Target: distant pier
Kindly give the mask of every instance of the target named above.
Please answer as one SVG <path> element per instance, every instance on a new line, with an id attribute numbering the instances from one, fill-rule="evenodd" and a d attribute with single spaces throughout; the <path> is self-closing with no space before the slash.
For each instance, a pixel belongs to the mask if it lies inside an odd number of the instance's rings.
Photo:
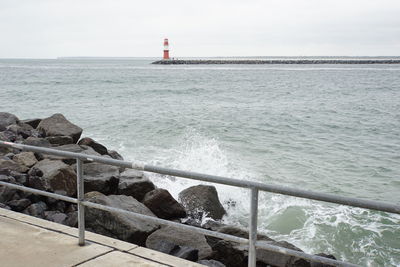
<path id="1" fill-rule="evenodd" d="M 266 60 L 248 59 L 244 60 L 240 59 L 236 60 L 232 59 L 212 59 L 196 60 L 198 59 L 188 60 L 169 59 L 167 60 L 161 60 L 153 62 L 152 64 L 169 65 L 189 65 L 212 64 L 400 64 L 400 59 L 270 59 Z"/>

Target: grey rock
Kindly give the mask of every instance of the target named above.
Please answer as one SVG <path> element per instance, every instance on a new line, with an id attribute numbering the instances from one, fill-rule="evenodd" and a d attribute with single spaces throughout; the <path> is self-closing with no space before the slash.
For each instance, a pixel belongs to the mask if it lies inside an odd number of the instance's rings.
<path id="1" fill-rule="evenodd" d="M 18 117 L 10 113 L 4 112 L 0 112 L 0 131 L 4 131 L 5 128 L 10 125 L 15 124 L 19 121 Z"/>
<path id="2" fill-rule="evenodd" d="M 31 203 L 31 201 L 29 199 L 23 198 L 24 199 L 12 200 L 8 202 L 7 201 L 7 205 L 13 210 L 19 212 L 27 208 Z"/>
<path id="3" fill-rule="evenodd" d="M 69 136 L 73 138 L 73 142 L 76 143 L 79 139 L 81 135 L 82 131 L 82 129 L 69 121 L 61 114 L 58 113 L 53 115 L 52 116 L 42 120 L 37 127 L 38 130 L 44 132 L 46 136 Z"/>
<path id="4" fill-rule="evenodd" d="M 120 177 L 120 182 L 118 186 L 118 194 L 128 195 L 133 197 L 140 201 L 142 200 L 146 193 L 154 189 L 155 187 L 153 183 L 142 173 L 144 172 L 133 171 L 129 170 L 122 173 Z"/>
<path id="5" fill-rule="evenodd" d="M 62 145 L 57 147 L 53 147 L 53 149 L 60 150 L 68 152 L 79 153 L 86 154 L 84 155 L 101 156 L 90 147 L 86 146 L 80 146 L 76 144 L 65 144 L 67 145 Z M 46 155 L 46 154 L 42 156 L 47 159 L 58 160 L 60 160 L 67 164 L 71 165 L 75 163 L 76 159 L 68 157 L 59 156 L 51 155 Z M 91 162 L 93 161 L 88 160 L 83 160 L 84 163 Z"/>
<path id="6" fill-rule="evenodd" d="M 92 148 L 98 153 L 102 155 L 104 155 L 108 154 L 108 151 L 106 147 L 92 139 L 88 137 L 86 137 L 79 140 L 78 144 L 80 145 L 84 145 L 88 146 Z"/>
<path id="7" fill-rule="evenodd" d="M 30 119 L 22 120 L 21 122 L 29 125 L 33 127 L 34 129 L 37 128 L 37 127 L 41 121 L 42 120 L 37 118 L 35 119 Z"/>
<path id="8" fill-rule="evenodd" d="M 7 169 L 11 171 L 16 171 L 22 173 L 28 172 L 29 168 L 14 161 L 7 158 L 0 158 L 0 169 Z"/>
<path id="9" fill-rule="evenodd" d="M 113 150 L 108 150 L 108 154 L 111 158 L 119 160 L 123 160 L 123 157 L 117 152 Z"/>
<path id="10" fill-rule="evenodd" d="M 45 211 L 44 214 L 44 218 L 47 220 L 55 222 L 61 224 L 65 224 L 68 217 L 67 216 L 67 215 L 58 211 Z"/>
<path id="11" fill-rule="evenodd" d="M 310 266 L 313 267 L 333 267 L 335 266 L 331 265 L 315 262 L 311 262 Z M 323 257 L 326 257 L 327 258 L 336 260 L 335 256 L 329 254 L 323 253 L 319 253 L 315 255 Z"/>
<path id="12" fill-rule="evenodd" d="M 51 145 L 48 140 L 42 138 L 36 137 L 31 137 L 33 136 L 29 137 L 25 140 L 24 139 L 23 144 L 27 145 L 43 147 L 51 147 Z"/>
<path id="13" fill-rule="evenodd" d="M 32 135 L 32 133 L 34 133 L 33 129 L 30 125 L 21 123 L 21 124 L 18 125 L 14 124 L 7 127 L 7 130 L 9 130 L 15 133 L 16 134 L 21 136 L 25 139 Z"/>
<path id="14" fill-rule="evenodd" d="M 13 160 L 18 163 L 25 166 L 30 167 L 34 165 L 38 162 L 33 152 L 21 152 L 13 157 Z"/>
<path id="15" fill-rule="evenodd" d="M 60 194 L 65 194 L 69 196 L 73 196 L 76 192 L 76 174 L 72 167 L 67 165 L 61 161 L 51 160 L 45 159 L 32 166 L 37 169 L 38 169 L 43 173 L 43 177 L 47 180 L 52 192 L 56 192 Z"/>
<path id="16" fill-rule="evenodd" d="M 60 146 L 69 144 L 73 144 L 73 141 L 72 137 L 68 136 L 50 136 L 45 138 L 50 144 L 56 146 Z"/>
<path id="17" fill-rule="evenodd" d="M 18 136 L 16 133 L 10 130 L 5 130 L 1 132 L 0 133 L 0 140 L 11 142 L 15 142 L 17 140 Z"/>
<path id="18" fill-rule="evenodd" d="M 205 259 L 211 257 L 212 253 L 212 249 L 207 242 L 205 236 L 201 234 L 190 231 L 179 229 L 169 226 L 168 227 L 164 227 L 156 231 L 149 236 L 146 241 L 146 247 L 152 249 L 159 246 L 159 241 L 162 240 L 181 246 L 190 247 L 199 251 L 199 259 Z"/>
<path id="19" fill-rule="evenodd" d="M 47 208 L 46 202 L 40 201 L 32 204 L 26 208 L 23 212 L 23 213 L 36 217 L 44 218 L 44 213 Z"/>
<path id="20" fill-rule="evenodd" d="M 84 164 L 83 166 L 84 182 L 85 192 L 97 191 L 106 194 L 112 194 L 116 192 L 118 188 L 119 180 L 119 167 L 99 163 L 95 162 L 93 163 Z"/>
<path id="21" fill-rule="evenodd" d="M 190 247 L 180 246 L 179 246 L 172 250 L 170 254 L 176 257 L 177 257 L 191 261 L 192 261 L 196 262 L 198 259 L 198 250 Z"/>
<path id="22" fill-rule="evenodd" d="M 110 212 L 97 209 L 85 208 L 86 216 L 86 225 L 97 233 L 102 234 L 143 246 L 147 237 L 159 227 L 158 225 L 143 219 L 139 219 L 126 214 L 115 212 Z M 156 217 L 149 209 L 132 197 L 121 195 L 114 195 L 106 196 L 98 192 L 92 192 L 85 194 L 85 199 L 92 202 L 126 210 L 146 215 Z"/>
<path id="23" fill-rule="evenodd" d="M 76 211 L 71 212 L 67 213 L 67 219 L 65 221 L 65 225 L 67 225 L 71 227 L 77 227 L 78 225 L 78 212 Z"/>
<path id="24" fill-rule="evenodd" d="M 193 186 L 186 189 L 179 193 L 179 200 L 183 205 L 188 213 L 189 216 L 197 220 L 202 220 L 203 216 L 211 218 L 215 220 L 221 219 L 226 212 L 219 200 L 217 192 L 215 186 L 200 185 L 196 186 Z"/>
<path id="25" fill-rule="evenodd" d="M 8 206 L 0 202 L 0 208 L 10 210 L 12 209 Z"/>
<path id="26" fill-rule="evenodd" d="M 197 263 L 210 267 L 227 267 L 224 264 L 218 261 L 214 260 L 201 260 L 197 262 Z"/>
<path id="27" fill-rule="evenodd" d="M 146 194 L 143 200 L 143 204 L 147 206 L 154 214 L 160 218 L 167 219 L 182 218 L 186 217 L 186 212 L 183 206 L 175 200 L 172 196 L 167 190 L 163 189 L 154 189 Z"/>
<path id="28" fill-rule="evenodd" d="M 5 203 L 13 199 L 14 195 L 16 194 L 17 190 L 6 186 L 0 186 L 0 203 Z M 10 176 L 4 175 L 0 175 L 0 181 L 4 182 L 11 183 L 15 184 L 16 182 L 14 178 Z"/>

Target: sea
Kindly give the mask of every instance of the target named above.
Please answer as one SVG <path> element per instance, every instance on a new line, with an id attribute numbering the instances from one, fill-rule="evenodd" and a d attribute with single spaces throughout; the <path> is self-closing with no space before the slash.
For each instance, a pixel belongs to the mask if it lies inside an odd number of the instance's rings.
<path id="1" fill-rule="evenodd" d="M 91 137 L 111 149 L 117 150 L 126 160 L 142 162 L 148 164 L 260 182 L 273 185 L 281 185 L 312 191 L 400 204 L 400 64 L 351 65 L 152 65 L 153 58 L 61 58 L 57 59 L 0 59 L 0 111 L 13 113 L 21 119 L 44 118 L 61 112 L 66 118 L 84 129 L 83 136 Z M 259 203 L 258 230 L 277 240 L 290 242 L 308 253 L 329 253 L 339 259 L 364 266 L 400 266 L 400 215 L 357 208 L 262 192 Z M 248 228 L 249 212 L 249 190 L 215 184 L 222 203 L 227 211 L 224 223 Z M 190 186 L 205 183 L 186 179 L 148 173 L 150 179 L 159 187 L 168 189 L 176 199 L 180 191 Z"/>

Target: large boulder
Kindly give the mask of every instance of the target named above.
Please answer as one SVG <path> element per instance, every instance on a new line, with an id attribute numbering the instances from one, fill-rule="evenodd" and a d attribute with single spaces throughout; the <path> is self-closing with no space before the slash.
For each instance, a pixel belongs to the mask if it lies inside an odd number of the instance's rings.
<path id="1" fill-rule="evenodd" d="M 57 113 L 48 118 L 42 120 L 37 127 L 38 130 L 43 132 L 47 136 L 68 136 L 72 137 L 74 144 L 78 141 L 80 137 L 82 132 L 82 128 L 81 128 L 67 120 L 62 114 Z"/>
<path id="2" fill-rule="evenodd" d="M 29 125 L 33 127 L 33 128 L 37 128 L 37 127 L 41 121 L 43 119 L 36 118 L 34 119 L 30 119 L 22 120 L 21 122 Z"/>
<path id="3" fill-rule="evenodd" d="M 7 169 L 11 171 L 14 171 L 22 173 L 26 172 L 30 169 L 24 165 L 18 163 L 5 157 L 2 158 L 0 158 L 0 169 Z"/>
<path id="4" fill-rule="evenodd" d="M 119 182 L 119 168 L 115 166 L 94 162 L 92 163 L 84 164 L 83 166 L 84 182 L 85 192 L 97 191 L 107 195 L 115 193 L 117 191 Z"/>
<path id="5" fill-rule="evenodd" d="M 179 193 L 179 200 L 183 205 L 188 213 L 189 216 L 197 220 L 200 220 L 204 217 L 208 217 L 217 220 L 221 219 L 226 212 L 219 200 L 217 192 L 215 186 L 201 185 L 193 186 L 186 189 Z"/>
<path id="6" fill-rule="evenodd" d="M 156 224 L 144 219 L 139 219 L 129 215 L 117 212 L 110 212 L 86 207 L 85 209 L 86 215 L 85 215 L 87 227 L 91 228 L 94 232 L 143 246 L 147 237 L 160 227 Z M 141 203 L 132 197 L 121 195 L 114 195 L 106 196 L 98 192 L 90 192 L 85 194 L 85 200 L 104 205 L 154 217 L 156 216 L 146 207 Z"/>
<path id="7" fill-rule="evenodd" d="M 58 160 L 54 160 L 44 159 L 33 166 L 33 168 L 40 170 L 42 173 L 44 178 L 48 181 L 51 191 L 62 194 L 65 194 L 69 196 L 72 196 L 76 194 L 76 173 L 72 167 Z"/>
<path id="8" fill-rule="evenodd" d="M 25 139 L 29 137 L 30 136 L 36 136 L 36 137 L 40 134 L 35 130 L 30 125 L 22 123 L 17 124 L 19 125 L 15 124 L 11 125 L 7 127 L 7 130 L 9 130 L 20 136 Z"/>
<path id="9" fill-rule="evenodd" d="M 156 188 L 155 186 L 143 172 L 137 171 L 129 168 L 129 170 L 122 172 L 120 178 L 120 182 L 118 186 L 118 194 L 128 195 L 134 197 L 141 202 L 146 193 Z"/>
<path id="10" fill-rule="evenodd" d="M 52 146 L 60 146 L 69 144 L 73 144 L 73 140 L 72 137 L 68 136 L 49 136 L 45 138 Z"/>
<path id="11" fill-rule="evenodd" d="M 28 137 L 25 141 L 24 139 L 23 144 L 32 146 L 47 147 L 51 147 L 51 145 L 49 141 L 45 139 L 31 136 L 32 137 Z"/>
<path id="12" fill-rule="evenodd" d="M 33 152 L 23 152 L 18 154 L 13 157 L 13 160 L 18 163 L 25 166 L 30 167 L 34 165 L 38 162 Z"/>
<path id="13" fill-rule="evenodd" d="M 152 212 L 160 218 L 167 219 L 183 218 L 186 217 L 186 212 L 183 206 L 175 200 L 172 196 L 167 190 L 163 189 L 154 189 L 146 194 L 143 200 L 143 204 L 147 206 Z"/>
<path id="14" fill-rule="evenodd" d="M 0 112 L 0 131 L 4 131 L 8 125 L 16 124 L 19 120 L 16 116 L 10 113 L 4 112 Z"/>
<path id="15" fill-rule="evenodd" d="M 209 244 L 208 244 L 204 235 L 191 231 L 180 229 L 171 226 L 167 226 L 160 229 L 151 234 L 147 239 L 146 243 L 146 247 L 151 249 L 155 249 L 160 247 L 160 242 L 164 242 L 166 241 L 176 245 L 193 248 L 199 250 L 199 259 L 205 259 L 211 257 L 212 253 L 212 250 Z"/>
<path id="16" fill-rule="evenodd" d="M 88 146 L 92 148 L 98 153 L 102 155 L 104 155 L 108 154 L 108 151 L 106 147 L 92 139 L 88 137 L 86 137 L 79 140 L 78 144 Z"/>

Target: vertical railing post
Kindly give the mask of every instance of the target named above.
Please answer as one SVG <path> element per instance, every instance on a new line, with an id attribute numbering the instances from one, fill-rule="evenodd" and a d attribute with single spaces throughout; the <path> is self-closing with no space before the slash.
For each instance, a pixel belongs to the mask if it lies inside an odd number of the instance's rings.
<path id="1" fill-rule="evenodd" d="M 249 235 L 249 245 L 248 266 L 251 267 L 255 267 L 256 265 L 256 248 L 255 244 L 257 240 L 257 228 L 258 206 L 258 192 L 259 192 L 257 188 L 251 188 L 250 205 L 250 219 L 249 226 L 250 224 Z"/>
<path id="2" fill-rule="evenodd" d="M 78 219 L 79 239 L 79 246 L 84 246 L 85 244 L 85 220 L 84 207 L 81 202 L 84 201 L 84 186 L 83 171 L 82 160 L 78 159 L 77 160 L 77 191 L 78 211 Z"/>

